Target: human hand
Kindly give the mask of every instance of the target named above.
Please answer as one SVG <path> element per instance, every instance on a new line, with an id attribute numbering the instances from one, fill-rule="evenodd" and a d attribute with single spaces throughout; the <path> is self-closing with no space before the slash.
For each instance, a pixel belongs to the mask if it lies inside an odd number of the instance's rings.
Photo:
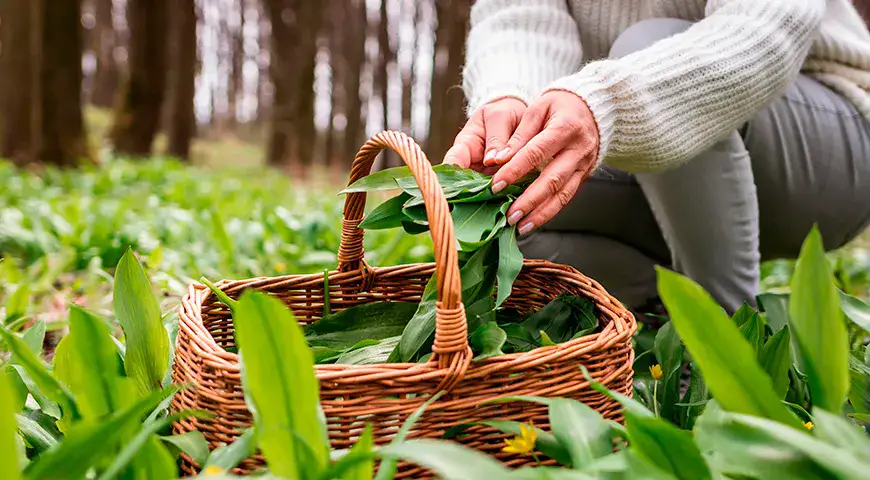
<path id="1" fill-rule="evenodd" d="M 550 220 L 573 199 L 581 183 L 595 169 L 599 147 L 599 135 L 593 115 L 582 98 L 571 92 L 554 90 L 545 93 L 529 106 L 507 144 L 506 153 L 484 159 L 486 169 L 497 168 L 492 180 L 492 190 L 496 193 L 537 168 L 544 166 L 539 176 L 512 205 L 508 212 L 508 223 L 513 226 L 519 222 L 519 234 L 525 234 Z M 550 162 L 543 166 L 551 158 Z"/>
<path id="2" fill-rule="evenodd" d="M 513 97 L 505 97 L 483 105 L 472 116 L 456 137 L 454 145 L 447 151 L 443 163 L 455 164 L 464 168 L 470 168 L 490 175 L 496 171 L 498 167 L 490 168 L 485 168 L 484 163 L 489 160 L 500 158 L 499 153 L 503 155 L 507 153 L 505 149 L 507 141 L 514 132 L 527 108 L 525 102 Z"/>

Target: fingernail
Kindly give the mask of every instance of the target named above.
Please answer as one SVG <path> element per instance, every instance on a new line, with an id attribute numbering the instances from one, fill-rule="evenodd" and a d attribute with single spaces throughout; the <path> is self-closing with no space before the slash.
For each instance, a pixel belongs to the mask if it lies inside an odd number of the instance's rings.
<path id="1" fill-rule="evenodd" d="M 510 147 L 505 147 L 505 148 L 499 151 L 495 154 L 494 160 L 498 161 L 504 159 L 510 151 Z"/>
<path id="2" fill-rule="evenodd" d="M 527 233 L 533 229 L 534 225 L 532 222 L 528 222 L 519 227 L 519 235 L 523 235 Z"/>
<path id="3" fill-rule="evenodd" d="M 497 193 L 503 189 L 504 189 L 506 185 L 506 181 L 500 181 L 493 185 L 492 189 L 493 193 Z"/>
<path id="4" fill-rule="evenodd" d="M 483 160 L 484 162 L 485 163 L 494 158 L 497 152 L 495 149 L 490 149 L 486 154 Z"/>
<path id="5" fill-rule="evenodd" d="M 523 214 L 523 213 L 520 209 L 509 216 L 508 221 L 509 225 L 513 226 L 514 225 L 522 218 Z"/>

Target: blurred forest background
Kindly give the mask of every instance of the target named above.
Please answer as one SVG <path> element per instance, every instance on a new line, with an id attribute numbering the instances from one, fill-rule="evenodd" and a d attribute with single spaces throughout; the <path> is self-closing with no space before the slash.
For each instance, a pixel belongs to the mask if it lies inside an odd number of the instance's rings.
<path id="1" fill-rule="evenodd" d="M 346 169 L 365 138 L 385 128 L 404 131 L 422 144 L 432 160 L 438 163 L 464 121 L 464 98 L 459 83 L 472 0 L 0 0 L 0 155 L 21 164 L 44 163 L 67 165 L 100 158 L 101 152 L 137 157 L 165 154 L 206 164 L 268 164 L 303 176 L 313 167 L 327 167 L 336 174 Z M 396 164 L 398 158 L 384 157 L 383 163 Z"/>

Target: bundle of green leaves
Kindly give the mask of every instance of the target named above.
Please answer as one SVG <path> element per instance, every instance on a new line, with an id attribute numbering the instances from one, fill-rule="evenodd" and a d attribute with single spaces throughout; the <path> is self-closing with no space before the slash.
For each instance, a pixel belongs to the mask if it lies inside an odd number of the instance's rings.
<path id="1" fill-rule="evenodd" d="M 538 312 L 523 312 L 503 306 L 522 267 L 523 256 L 517 245 L 516 227 L 507 224 L 506 213 L 514 200 L 534 179 L 530 176 L 495 194 L 491 188 L 491 176 L 452 165 L 441 164 L 433 167 L 451 210 L 459 258 L 463 300 L 466 310 L 470 345 L 477 359 L 530 350 L 567 341 L 594 332 L 599 325 L 594 303 L 588 299 L 566 294 L 559 295 Z M 360 305 L 335 313 L 328 312 L 328 287 L 323 318 L 305 328 L 306 338 L 313 349 L 317 363 L 364 364 L 428 361 L 434 339 L 436 288 L 434 275 L 426 286 L 420 302 L 378 302 Z M 398 167 L 371 174 L 350 185 L 342 194 L 400 189 L 402 192 L 379 205 L 364 218 L 359 227 L 374 230 L 400 228 L 414 236 L 429 230 L 422 194 L 408 167 Z M 204 279 L 224 303 L 232 305 L 233 301 Z"/>

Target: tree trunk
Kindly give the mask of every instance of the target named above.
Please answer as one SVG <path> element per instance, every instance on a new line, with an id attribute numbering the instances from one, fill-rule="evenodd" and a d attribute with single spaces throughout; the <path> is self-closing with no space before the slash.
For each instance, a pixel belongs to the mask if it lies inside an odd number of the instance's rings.
<path id="1" fill-rule="evenodd" d="M 342 158 L 349 168 L 363 141 L 362 102 L 360 94 L 360 87 L 365 58 L 366 22 L 364 0 L 348 0 L 347 5 L 347 20 L 345 24 L 345 33 L 342 58 L 346 61 L 346 73 L 343 78 L 345 97 L 345 113 L 347 121 L 344 133 L 344 144 Z"/>
<path id="2" fill-rule="evenodd" d="M 2 156 L 21 164 L 25 163 L 30 159 L 32 138 L 31 109 L 33 93 L 33 51 L 31 34 L 34 30 L 32 17 L 35 10 L 32 6 L 18 1 L 4 0 L 0 5 L 2 9 L 0 13 L 2 33 L 2 54 L 0 54 L 0 71 L 2 71 L 3 84 L 0 93 L 2 100 L 2 113 L 0 117 L 0 140 L 2 140 Z"/>
<path id="3" fill-rule="evenodd" d="M 270 70 L 275 89 L 274 102 L 271 109 L 271 129 L 267 155 L 268 163 L 274 165 L 298 163 L 305 169 L 312 161 L 316 131 L 314 121 L 314 70 L 317 47 L 316 42 L 322 16 L 320 2 L 293 2 L 286 0 L 266 0 L 267 11 L 271 22 L 272 42 Z"/>
<path id="4" fill-rule="evenodd" d="M 194 99 L 197 52 L 197 38 L 196 34 L 197 22 L 195 0 L 172 0 L 171 39 L 173 64 L 169 70 L 168 88 L 174 95 L 168 106 L 169 118 L 167 154 L 183 159 L 189 159 L 191 141 L 195 131 Z"/>
<path id="5" fill-rule="evenodd" d="M 112 12 L 113 4 L 112 0 L 95 0 L 95 23 L 93 37 L 94 41 L 93 50 L 96 57 L 96 70 L 94 77 L 92 93 L 90 101 L 95 106 L 106 108 L 110 108 L 114 105 L 120 74 L 114 54 L 117 41 L 112 19 Z"/>
<path id="6" fill-rule="evenodd" d="M 463 123 L 464 115 L 463 109 L 464 99 L 461 89 L 452 87 L 460 84 L 464 50 L 470 11 L 470 2 L 466 0 L 436 0 L 436 9 L 438 21 L 435 43 L 435 58 L 430 97 L 430 129 L 427 145 L 427 153 L 432 163 L 439 163 L 450 146 Z"/>
<path id="7" fill-rule="evenodd" d="M 152 143 L 158 130 L 162 102 L 164 97 L 167 48 L 167 36 L 165 30 L 168 18 L 168 0 L 127 0 L 127 16 L 130 34 L 129 59 L 129 70 L 123 90 L 116 107 L 111 135 L 112 145 L 117 152 L 134 156 L 148 156 L 151 152 Z"/>
<path id="8" fill-rule="evenodd" d="M 328 47 L 331 71 L 330 94 L 330 112 L 326 135 L 325 156 L 326 164 L 332 170 L 338 165 L 336 144 L 338 135 L 335 126 L 336 117 L 343 113 L 344 103 L 344 77 L 346 73 L 346 60 L 342 57 L 343 33 L 345 18 L 345 0 L 331 0 L 329 9 L 324 9 L 330 30 L 328 34 Z"/>
<path id="9" fill-rule="evenodd" d="M 81 159 L 90 157 L 82 114 L 82 72 L 81 59 L 83 48 L 83 31 L 81 20 L 80 0 L 42 0 L 32 2 L 33 6 L 39 4 L 42 21 L 40 89 L 40 102 L 34 102 L 34 110 L 39 110 L 34 121 L 40 125 L 40 140 L 36 145 L 36 157 L 39 161 L 65 166 L 76 166 Z"/>
<path id="10" fill-rule="evenodd" d="M 414 39 L 411 51 L 410 59 L 407 66 L 407 70 L 403 72 L 402 80 L 403 82 L 402 105 L 402 131 L 408 135 L 412 135 L 412 121 L 413 89 L 415 81 L 415 72 L 416 58 L 418 51 L 419 35 L 417 35 L 417 26 L 420 20 L 421 7 L 415 2 L 410 3 L 405 5 L 411 10 L 409 17 L 412 23 L 414 31 Z"/>
<path id="11" fill-rule="evenodd" d="M 375 74 L 375 87 L 381 100 L 383 123 L 383 130 L 391 129 L 389 118 L 389 68 L 395 61 L 395 53 L 390 43 L 389 24 L 389 18 L 387 10 L 387 0 L 380 0 L 378 29 L 379 61 Z M 393 152 L 385 150 L 375 162 L 373 170 L 395 166 L 402 162 Z"/>
<path id="12" fill-rule="evenodd" d="M 231 39 L 231 61 L 230 76 L 228 86 L 228 128 L 235 129 L 237 122 L 239 100 L 243 92 L 243 85 L 242 70 L 245 57 L 244 48 L 244 40 L 245 10 L 243 0 L 239 0 L 234 7 L 238 9 L 239 16 L 238 23 L 232 32 Z"/>

